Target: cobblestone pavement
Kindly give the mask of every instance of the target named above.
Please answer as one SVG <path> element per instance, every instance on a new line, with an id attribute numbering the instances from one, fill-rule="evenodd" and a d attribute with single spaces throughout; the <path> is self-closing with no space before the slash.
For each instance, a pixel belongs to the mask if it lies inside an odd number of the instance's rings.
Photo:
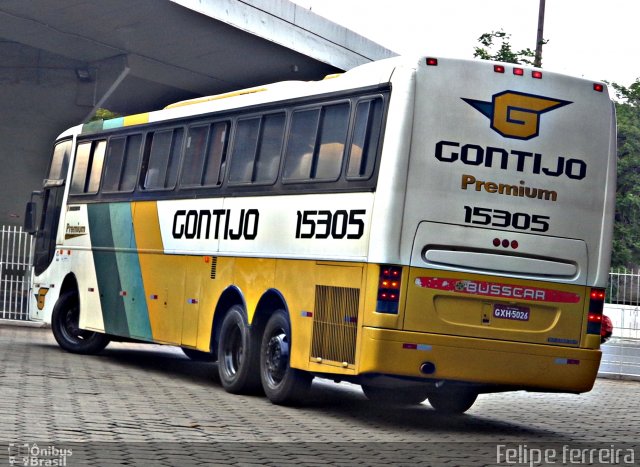
<path id="1" fill-rule="evenodd" d="M 228 395 L 219 384 L 215 364 L 190 362 L 178 348 L 114 343 L 98 356 L 73 355 L 58 348 L 49 330 L 0 325 L 0 465 L 135 465 L 345 465 L 529 465 L 548 449 L 547 465 L 575 464 L 573 460 L 599 465 L 640 463 L 640 382 L 599 379 L 593 391 L 579 396 L 517 392 L 482 396 L 465 416 L 447 417 L 436 414 L 427 403 L 417 407 L 389 409 L 367 401 L 358 386 L 314 380 L 309 404 L 296 408 L 274 406 L 265 397 Z"/>

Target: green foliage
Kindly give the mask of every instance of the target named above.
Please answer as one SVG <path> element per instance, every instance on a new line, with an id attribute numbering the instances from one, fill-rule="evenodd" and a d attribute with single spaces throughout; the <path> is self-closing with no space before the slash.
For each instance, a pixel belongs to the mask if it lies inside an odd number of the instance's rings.
<path id="1" fill-rule="evenodd" d="M 121 115 L 104 108 L 98 108 L 95 114 L 89 121 L 106 120 L 116 118 L 121 116 Z"/>
<path id="2" fill-rule="evenodd" d="M 508 63 L 534 65 L 535 52 L 528 48 L 518 51 L 514 51 L 511 46 L 510 41 L 511 35 L 501 30 L 482 34 L 478 39 L 481 45 L 474 48 L 474 58 L 485 60 L 498 61 Z M 544 45 L 548 41 L 543 41 Z"/>
<path id="3" fill-rule="evenodd" d="M 637 268 L 640 264 L 640 79 L 630 86 L 625 87 L 615 83 L 611 84 L 618 96 L 623 101 L 616 104 L 617 117 L 618 175 L 612 266 L 617 267 Z"/>
<path id="4" fill-rule="evenodd" d="M 633 107 L 640 107 L 640 78 L 637 78 L 635 82 L 628 87 L 625 87 L 616 83 L 610 83 L 612 87 L 616 90 L 616 94 L 618 98 Z"/>

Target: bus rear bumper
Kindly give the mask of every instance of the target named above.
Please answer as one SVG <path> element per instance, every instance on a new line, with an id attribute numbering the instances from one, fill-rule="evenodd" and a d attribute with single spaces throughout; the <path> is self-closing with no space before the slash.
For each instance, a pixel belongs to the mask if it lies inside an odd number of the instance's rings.
<path id="1" fill-rule="evenodd" d="M 359 371 L 361 375 L 369 373 L 440 380 L 451 380 L 490 385 L 507 386 L 517 389 L 581 393 L 591 390 L 596 377 L 601 357 L 601 351 L 566 347 L 450 336 L 364 327 Z"/>

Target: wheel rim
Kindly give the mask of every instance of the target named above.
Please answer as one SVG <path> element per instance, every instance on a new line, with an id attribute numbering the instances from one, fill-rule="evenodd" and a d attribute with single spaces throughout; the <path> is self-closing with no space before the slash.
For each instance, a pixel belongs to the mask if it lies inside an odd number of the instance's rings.
<path id="1" fill-rule="evenodd" d="M 242 334 L 240 329 L 238 326 L 234 326 L 230 331 L 224 344 L 223 351 L 223 357 L 224 367 L 227 373 L 232 376 L 236 375 L 240 368 L 243 360 L 244 349 L 242 341 Z"/>
<path id="2" fill-rule="evenodd" d="M 265 352 L 265 375 L 270 385 L 275 386 L 281 383 L 285 376 L 289 363 L 289 346 L 286 334 L 281 328 L 272 335 L 267 345 Z"/>
<path id="3" fill-rule="evenodd" d="M 90 331 L 81 330 L 79 327 L 79 306 L 71 306 L 65 313 L 62 322 L 61 330 L 67 340 L 77 343 L 81 343 L 91 337 L 94 333 Z"/>

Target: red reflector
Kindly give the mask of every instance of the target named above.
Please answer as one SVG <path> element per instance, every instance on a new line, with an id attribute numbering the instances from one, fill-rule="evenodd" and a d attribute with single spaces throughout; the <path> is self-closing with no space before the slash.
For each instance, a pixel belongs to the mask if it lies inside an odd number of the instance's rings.
<path id="1" fill-rule="evenodd" d="M 538 71 L 532 71 L 532 77 L 536 79 L 542 79 L 542 72 Z"/>
<path id="2" fill-rule="evenodd" d="M 427 58 L 426 60 L 426 64 L 429 66 L 437 66 L 438 64 L 438 59 L 434 58 Z"/>
<path id="3" fill-rule="evenodd" d="M 501 65 L 494 65 L 494 72 L 499 73 L 504 73 L 505 71 L 505 67 Z"/>
<path id="4" fill-rule="evenodd" d="M 498 238 L 494 238 L 493 240 L 493 244 L 495 247 L 499 247 L 501 244 L 501 240 Z"/>
<path id="5" fill-rule="evenodd" d="M 588 316 L 588 321 L 591 322 L 595 322 L 597 323 L 602 321 L 602 315 L 600 314 L 590 313 Z"/>
<path id="6" fill-rule="evenodd" d="M 403 343 L 403 349 L 417 349 L 417 344 L 411 343 Z"/>
<path id="7" fill-rule="evenodd" d="M 605 292 L 602 290 L 597 290 L 597 289 L 591 291 L 590 298 L 593 300 L 599 300 L 603 301 L 605 298 Z"/>
<path id="8" fill-rule="evenodd" d="M 598 92 L 603 92 L 604 90 L 604 85 L 603 85 L 599 83 L 594 83 L 593 85 L 593 89 Z"/>
<path id="9" fill-rule="evenodd" d="M 519 245 L 517 241 L 516 240 L 512 240 L 514 241 L 511 241 L 511 246 L 513 249 L 517 249 Z"/>
<path id="10" fill-rule="evenodd" d="M 524 75 L 524 70 L 521 68 L 514 68 L 513 70 L 513 74 L 515 75 L 522 76 Z"/>
<path id="11" fill-rule="evenodd" d="M 502 245 L 504 248 L 508 248 L 510 244 L 509 240 L 505 239 L 503 240 L 502 241 Z"/>

